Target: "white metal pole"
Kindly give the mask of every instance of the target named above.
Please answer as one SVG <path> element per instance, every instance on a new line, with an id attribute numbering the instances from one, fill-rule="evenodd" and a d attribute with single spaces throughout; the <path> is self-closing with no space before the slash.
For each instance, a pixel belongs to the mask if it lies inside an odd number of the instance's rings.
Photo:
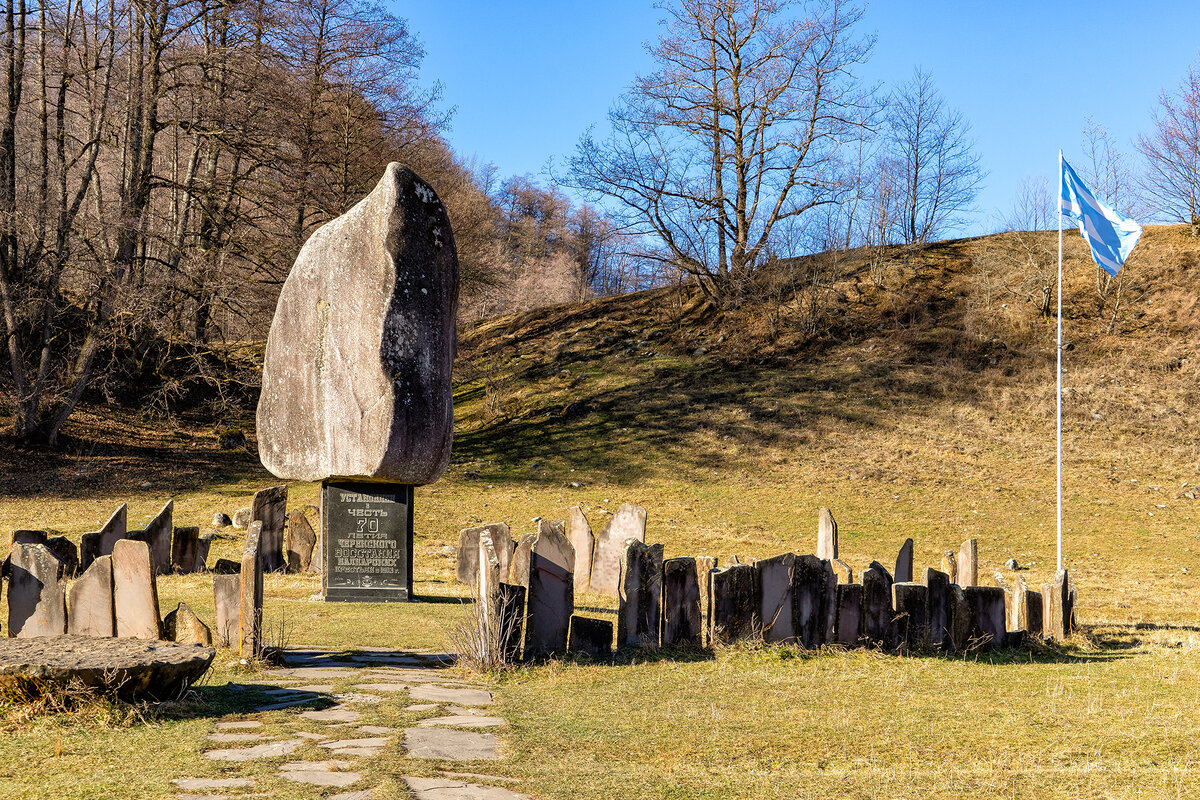
<path id="1" fill-rule="evenodd" d="M 1062 254 L 1063 232 L 1061 200 L 1062 162 L 1062 153 L 1060 149 L 1059 156 L 1060 195 L 1058 219 L 1059 223 L 1058 240 L 1058 300 L 1056 364 L 1057 389 L 1056 396 L 1057 498 L 1057 570 L 1063 570 L 1063 505 L 1062 472 L 1062 336 L 1063 327 L 1062 314 L 1063 277 Z"/>

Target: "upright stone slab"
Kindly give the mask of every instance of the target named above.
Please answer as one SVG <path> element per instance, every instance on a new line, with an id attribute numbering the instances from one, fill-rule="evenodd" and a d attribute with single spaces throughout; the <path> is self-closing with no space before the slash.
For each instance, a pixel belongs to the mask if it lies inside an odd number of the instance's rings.
<path id="1" fill-rule="evenodd" d="M 495 543 L 490 532 L 484 529 L 478 536 L 477 575 L 475 597 L 480 609 L 479 619 L 486 640 L 496 642 L 506 662 L 514 662 L 519 659 L 523 626 L 525 587 L 512 586 L 501 581 L 507 577 L 501 567 Z M 501 535 L 503 541 L 512 542 L 505 530 Z"/>
<path id="2" fill-rule="evenodd" d="M 540 520 L 538 530 L 529 543 L 529 565 L 527 575 L 527 614 L 524 650 L 524 658 L 539 658 L 564 654 L 567 650 L 570 619 L 574 609 L 573 571 L 574 565 L 574 553 L 565 535 L 565 523 Z"/>
<path id="3" fill-rule="evenodd" d="M 908 582 L 913 582 L 913 539 L 908 537 L 901 548 L 897 558 L 894 575 L 894 581 L 897 583 Z"/>
<path id="4" fill-rule="evenodd" d="M 1044 619 L 1043 604 L 1043 595 L 1039 592 L 1026 590 L 1022 593 L 1023 607 L 1021 619 L 1024 623 L 1024 631 L 1031 636 L 1042 636 Z"/>
<path id="5" fill-rule="evenodd" d="M 267 343 L 256 426 L 260 458 L 268 470 L 284 480 L 377 479 L 410 486 L 431 483 L 443 473 L 449 462 L 453 432 L 451 369 L 456 347 L 458 264 L 449 217 L 432 188 L 411 171 L 392 162 L 376 187 L 353 208 L 314 231 L 302 248 L 280 294 Z"/>
<path id="6" fill-rule="evenodd" d="M 79 579 L 72 584 L 68 592 L 68 633 L 81 636 L 112 637 L 116 635 L 112 555 L 95 558 Z"/>
<path id="7" fill-rule="evenodd" d="M 885 646 L 892 640 L 892 606 L 891 589 L 893 581 L 886 568 L 877 562 L 873 562 L 861 575 L 863 588 L 863 633 L 873 646 Z"/>
<path id="8" fill-rule="evenodd" d="M 634 538 L 626 540 L 626 548 L 622 561 L 618 601 L 617 632 L 617 648 L 637 647 L 656 650 L 660 644 L 660 629 L 662 617 L 663 544 L 646 545 Z"/>
<path id="9" fill-rule="evenodd" d="M 206 647 L 212 647 L 212 631 L 196 615 L 187 604 L 180 602 L 176 609 L 168 613 L 163 622 L 166 640 L 180 643 L 200 645 Z"/>
<path id="10" fill-rule="evenodd" d="M 829 562 L 818 558 L 814 555 L 800 555 L 795 558 L 792 590 L 793 600 L 793 624 L 797 639 L 804 648 L 816 648 L 832 639 L 834 623 L 836 619 L 836 580 Z"/>
<path id="11" fill-rule="evenodd" d="M 631 538 L 644 543 L 647 514 L 646 510 L 638 505 L 622 504 L 596 537 L 590 579 L 590 588 L 593 593 L 614 597 L 618 597 L 621 563 L 625 549 L 625 541 Z"/>
<path id="12" fill-rule="evenodd" d="M 260 557 L 263 561 L 263 572 L 280 572 L 285 570 L 286 564 L 283 553 L 283 543 L 287 501 L 287 485 L 281 485 L 257 491 L 253 497 L 251 506 L 252 510 L 251 521 L 262 523 L 262 531 L 260 539 Z"/>
<path id="13" fill-rule="evenodd" d="M 77 546 L 70 540 L 64 536 L 54 536 L 47 539 L 45 546 L 59 559 L 61 566 L 61 575 L 65 578 L 75 578 L 78 573 L 80 563 Z"/>
<path id="14" fill-rule="evenodd" d="M 327 480 L 322 483 L 321 502 L 323 564 L 322 579 L 323 598 L 327 601 L 393 602 L 410 600 L 412 596 L 413 554 L 413 486 L 373 481 Z"/>
<path id="15" fill-rule="evenodd" d="M 298 508 L 288 512 L 285 534 L 285 546 L 287 562 L 287 572 L 291 574 L 298 574 L 310 571 L 314 552 L 317 542 L 317 536 L 307 518 L 304 509 Z"/>
<path id="16" fill-rule="evenodd" d="M 1043 587 L 1042 593 L 1043 599 L 1043 637 L 1055 641 L 1063 641 L 1071 634 L 1073 619 L 1073 597 L 1069 573 L 1065 570 L 1059 570 L 1055 576 L 1054 582 Z"/>
<path id="17" fill-rule="evenodd" d="M 241 563 L 239 610 L 239 650 L 242 658 L 255 658 L 262 654 L 263 562 L 260 550 L 262 524 L 258 520 L 250 523 L 242 556 Z"/>
<path id="18" fill-rule="evenodd" d="M 173 572 L 189 574 L 203 570 L 203 562 L 200 558 L 200 528 L 195 526 L 184 526 L 174 528 L 171 559 Z"/>
<path id="19" fill-rule="evenodd" d="M 232 574 L 214 574 L 213 579 L 214 601 L 216 630 L 215 635 L 217 645 L 221 647 L 230 647 L 239 643 L 240 622 L 241 578 L 240 571 Z"/>
<path id="20" fill-rule="evenodd" d="M 567 537 L 575 552 L 575 586 L 577 592 L 591 592 L 590 584 L 592 563 L 595 540 L 585 514 L 579 506 L 572 506 L 569 512 L 567 523 Z"/>
<path id="21" fill-rule="evenodd" d="M 700 596 L 700 606 L 702 613 L 706 613 L 709 606 L 709 588 L 710 584 L 709 573 L 718 566 L 718 558 L 710 556 L 695 556 L 697 580 Z"/>
<path id="22" fill-rule="evenodd" d="M 798 642 L 797 631 L 799 620 L 795 614 L 796 599 L 794 593 L 796 578 L 796 553 L 786 553 L 758 561 L 756 565 L 760 584 L 758 592 L 760 603 L 759 613 L 761 621 L 764 643 Z"/>
<path id="23" fill-rule="evenodd" d="M 1005 590 L 1000 587 L 971 586 L 962 588 L 972 619 L 972 627 L 971 640 L 986 649 L 996 649 L 1004 646 L 1006 639 L 1005 610 Z"/>
<path id="24" fill-rule="evenodd" d="M 756 566 L 745 564 L 733 564 L 722 568 L 716 568 L 710 573 L 709 610 L 709 642 L 714 645 L 731 643 L 760 636 L 762 629 L 760 613 L 761 602 L 758 596 L 759 584 Z"/>
<path id="25" fill-rule="evenodd" d="M 942 561 L 942 567 L 941 571 L 947 575 L 950 584 L 958 584 L 958 562 L 956 554 L 951 549 L 943 552 Z"/>
<path id="26" fill-rule="evenodd" d="M 18 529 L 13 531 L 10 537 L 10 550 L 17 544 L 33 544 L 46 545 L 48 538 L 48 532 L 43 530 Z"/>
<path id="27" fill-rule="evenodd" d="M 894 582 L 892 586 L 892 595 L 895 631 L 895 639 L 897 646 L 910 651 L 925 649 L 929 643 L 928 604 L 928 595 L 927 588 L 924 584 L 913 582 Z"/>
<path id="28" fill-rule="evenodd" d="M 859 584 L 839 584 L 836 588 L 836 607 L 835 642 L 848 648 L 857 645 L 864 634 L 863 627 L 863 586 Z"/>
<path id="29" fill-rule="evenodd" d="M 610 658 L 612 654 L 613 631 L 612 621 L 589 618 L 573 614 L 571 621 L 569 652 L 574 655 L 582 655 L 595 660 L 602 660 Z"/>
<path id="30" fill-rule="evenodd" d="M 964 588 L 978 585 L 978 565 L 977 542 L 976 538 L 965 541 L 961 546 L 958 557 L 958 584 Z"/>
<path id="31" fill-rule="evenodd" d="M 113 588 L 117 636 L 150 640 L 161 639 L 162 627 L 159 612 L 157 588 L 150 546 L 142 541 L 124 539 L 115 543 L 112 556 Z"/>
<path id="32" fill-rule="evenodd" d="M 925 568 L 922 581 L 927 590 L 927 618 L 929 629 L 929 643 L 931 647 L 937 647 L 949 650 L 952 646 L 950 626 L 950 613 L 949 578 L 945 573 L 929 568 Z"/>
<path id="33" fill-rule="evenodd" d="M 477 578 L 480 535 L 486 532 L 491 538 L 499 561 L 502 576 L 507 576 L 511 562 L 513 547 L 509 526 L 504 523 L 489 524 L 460 530 L 456 568 L 456 577 L 459 582 L 468 586 L 475 586 Z"/>
<path id="34" fill-rule="evenodd" d="M 152 565 L 156 575 L 165 574 L 171 571 L 171 559 L 173 524 L 173 500 L 169 500 L 160 511 L 143 530 L 131 531 L 127 532 L 126 539 L 146 543 L 150 550 Z"/>
<path id="35" fill-rule="evenodd" d="M 82 534 L 80 549 L 80 565 L 82 570 L 86 571 L 95 560 L 102 556 L 111 555 L 113 546 L 117 540 L 125 537 L 127 529 L 127 504 L 122 504 L 112 515 L 99 531 Z"/>
<path id="36" fill-rule="evenodd" d="M 829 508 L 822 507 L 819 511 L 817 543 L 816 554 L 819 559 L 831 560 L 839 558 L 837 524 Z"/>
<path id="37" fill-rule="evenodd" d="M 67 618 L 65 596 L 65 585 L 60 579 L 61 562 L 44 544 L 13 544 L 10 556 L 8 598 L 8 636 L 24 638 L 61 635 L 67 632 Z"/>
<path id="38" fill-rule="evenodd" d="M 963 588 L 955 584 L 950 584 L 948 593 L 949 639 L 951 652 L 963 652 L 971 643 L 971 639 L 974 627 L 974 618 Z"/>
<path id="39" fill-rule="evenodd" d="M 678 557 L 662 561 L 663 587 L 663 610 L 662 643 L 663 647 L 680 646 L 699 647 L 703 645 L 702 632 L 701 600 L 697 574 L 696 559 L 689 557 Z"/>
<path id="40" fill-rule="evenodd" d="M 854 582 L 853 577 L 853 570 L 844 560 L 834 558 L 829 560 L 833 572 L 836 580 L 840 584 L 849 584 Z"/>

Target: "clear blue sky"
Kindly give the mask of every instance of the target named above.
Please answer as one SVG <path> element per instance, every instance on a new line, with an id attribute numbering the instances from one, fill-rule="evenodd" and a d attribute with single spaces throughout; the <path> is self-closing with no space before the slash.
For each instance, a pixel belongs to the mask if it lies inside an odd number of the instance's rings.
<path id="1" fill-rule="evenodd" d="M 869 5 L 861 30 L 878 38 L 863 76 L 885 84 L 906 80 L 917 65 L 931 72 L 941 93 L 969 119 L 988 178 L 979 200 L 980 216 L 967 233 L 986 232 L 993 211 L 1006 212 L 1021 178 L 1038 173 L 1054 181 L 1058 150 L 1081 161 L 1081 132 L 1088 114 L 1108 128 L 1117 145 L 1131 154 L 1137 133 L 1148 129 L 1160 91 L 1177 86 L 1189 66 L 1200 59 L 1200 2 L 1189 0 L 1150 3 L 911 0 L 877 0 Z M 444 103 L 457 109 L 447 138 L 457 152 L 494 163 L 502 173 L 539 175 L 550 158 L 561 164 L 589 124 L 602 125 L 609 106 L 637 74 L 652 68 L 642 44 L 657 38 L 660 13 L 646 0 L 498 2 L 494 0 L 391 0 L 389 7 L 408 22 L 427 49 L 423 77 L 444 83 Z"/>

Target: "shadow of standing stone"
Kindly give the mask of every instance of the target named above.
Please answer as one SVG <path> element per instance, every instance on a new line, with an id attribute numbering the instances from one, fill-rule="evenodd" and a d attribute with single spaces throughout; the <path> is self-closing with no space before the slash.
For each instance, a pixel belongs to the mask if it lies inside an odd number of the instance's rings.
<path id="1" fill-rule="evenodd" d="M 10 556 L 8 598 L 8 636 L 25 638 L 60 635 L 66 633 L 67 628 L 65 585 L 60 579 L 61 562 L 44 544 L 14 544 Z"/>
<path id="2" fill-rule="evenodd" d="M 110 637 L 116 636 L 112 555 L 97 557 L 85 572 L 70 588 L 68 595 L 68 633 L 81 636 Z"/>

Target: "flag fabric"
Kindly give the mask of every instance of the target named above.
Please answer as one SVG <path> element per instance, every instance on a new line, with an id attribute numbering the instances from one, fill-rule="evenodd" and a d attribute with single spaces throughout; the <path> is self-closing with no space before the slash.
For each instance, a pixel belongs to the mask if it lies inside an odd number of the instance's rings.
<path id="1" fill-rule="evenodd" d="M 1142 226 L 1121 214 L 1096 198 L 1060 154 L 1061 180 L 1060 213 L 1078 223 L 1081 234 L 1088 243 L 1095 261 L 1109 275 L 1116 276 L 1124 262 L 1132 252 L 1143 231 Z"/>

